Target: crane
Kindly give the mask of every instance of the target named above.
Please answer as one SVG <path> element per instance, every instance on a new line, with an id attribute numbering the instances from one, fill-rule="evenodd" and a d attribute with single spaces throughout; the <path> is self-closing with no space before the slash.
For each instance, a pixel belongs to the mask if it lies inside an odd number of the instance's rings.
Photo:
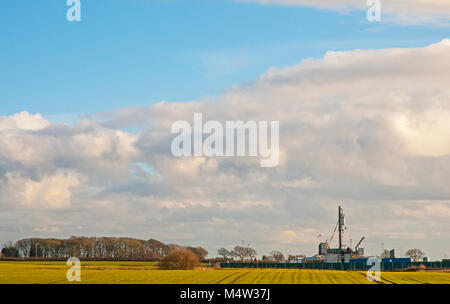
<path id="1" fill-rule="evenodd" d="M 357 252 L 360 245 L 364 240 L 365 238 L 365 236 L 363 236 L 360 241 L 359 241 L 355 247 L 354 251 Z"/>
<path id="2" fill-rule="evenodd" d="M 331 243 L 334 237 L 336 231 L 339 225 L 339 219 L 338 221 L 330 238 L 328 242 L 327 243 L 327 248 L 330 248 Z"/>

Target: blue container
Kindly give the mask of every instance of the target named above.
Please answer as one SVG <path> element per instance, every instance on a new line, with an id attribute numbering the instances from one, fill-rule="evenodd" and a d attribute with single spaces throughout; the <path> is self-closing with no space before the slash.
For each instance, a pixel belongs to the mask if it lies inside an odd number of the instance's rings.
<path id="1" fill-rule="evenodd" d="M 350 259 L 350 263 L 367 263 L 368 259 L 366 258 L 361 258 L 357 259 Z"/>
<path id="2" fill-rule="evenodd" d="M 411 258 L 383 258 L 382 261 L 382 263 L 409 263 L 411 262 Z"/>

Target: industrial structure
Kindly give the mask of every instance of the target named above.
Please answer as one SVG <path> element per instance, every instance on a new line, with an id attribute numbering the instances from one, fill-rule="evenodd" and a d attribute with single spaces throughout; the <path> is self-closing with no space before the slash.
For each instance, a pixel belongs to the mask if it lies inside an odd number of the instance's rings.
<path id="1" fill-rule="evenodd" d="M 367 270 L 373 265 L 365 254 L 364 249 L 361 245 L 367 237 L 363 236 L 361 238 L 353 249 L 345 243 L 344 233 L 347 228 L 345 222 L 345 217 L 343 209 L 340 205 L 338 208 L 338 219 L 330 238 L 319 243 L 318 250 L 318 254 L 308 258 L 304 255 L 296 255 L 287 261 L 280 263 L 267 262 L 263 261 L 247 263 L 230 261 L 225 263 L 221 263 L 221 267 L 228 268 L 278 268 L 301 269 L 319 269 L 342 270 Z M 394 249 L 389 251 L 389 257 L 385 257 L 379 260 L 381 271 L 390 271 L 404 269 L 410 267 L 417 267 L 421 265 L 431 269 L 450 268 L 450 260 L 446 259 L 432 262 L 425 257 L 422 262 L 414 262 L 409 258 L 396 258 Z M 332 248 L 332 242 L 337 232 L 338 238 L 338 242 L 337 247 Z"/>
<path id="2" fill-rule="evenodd" d="M 360 248 L 361 244 L 365 239 L 364 235 L 357 244 L 354 249 L 344 244 L 344 230 L 346 229 L 345 224 L 345 215 L 341 206 L 338 206 L 338 219 L 336 225 L 330 238 L 325 242 L 321 242 L 319 245 L 319 250 L 318 255 L 314 256 L 312 260 L 317 262 L 334 263 L 349 263 L 351 259 L 359 259 L 364 258 L 364 248 Z M 332 242 L 337 231 L 338 233 L 338 248 L 331 248 Z"/>

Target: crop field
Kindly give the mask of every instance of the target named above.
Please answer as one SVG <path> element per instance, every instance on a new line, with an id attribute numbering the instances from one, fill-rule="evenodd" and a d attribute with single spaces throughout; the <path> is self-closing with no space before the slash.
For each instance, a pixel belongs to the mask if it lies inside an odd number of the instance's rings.
<path id="1" fill-rule="evenodd" d="M 66 278 L 66 273 L 70 267 L 63 262 L 12 262 L 1 261 L 0 266 L 0 284 L 62 284 L 66 283 L 73 284 L 181 284 L 301 284 L 377 284 L 367 280 L 365 272 L 353 271 L 283 269 L 225 269 L 195 270 L 158 270 L 156 262 L 82 262 L 81 275 L 81 282 L 69 282 Z M 450 284 L 450 272 L 382 272 L 382 281 L 377 283 L 392 284 Z"/>

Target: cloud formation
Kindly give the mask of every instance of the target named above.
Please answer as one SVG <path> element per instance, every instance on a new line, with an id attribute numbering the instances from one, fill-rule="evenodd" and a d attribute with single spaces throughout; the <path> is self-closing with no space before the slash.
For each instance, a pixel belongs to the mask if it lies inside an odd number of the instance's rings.
<path id="1" fill-rule="evenodd" d="M 427 23 L 443 25 L 449 25 L 450 15 L 450 2 L 446 0 L 410 0 L 406 1 L 402 0 L 381 0 L 382 13 L 387 15 L 388 19 L 392 19 L 401 23 L 416 24 Z M 347 12 L 353 9 L 368 9 L 367 0 L 238 0 L 244 2 L 253 2 L 268 5 L 296 5 L 314 7 L 325 9 L 335 10 L 341 12 Z"/>
<path id="2" fill-rule="evenodd" d="M 20 113 L 0 118 L 0 204 L 1 240 L 37 235 L 42 236 L 98 235 L 102 234 L 141 237 L 153 237 L 164 241 L 206 246 L 213 255 L 219 247 L 237 245 L 244 239 L 264 254 L 276 248 L 292 254 L 315 254 L 318 233 L 327 237 L 333 228 L 337 203 L 342 200 L 352 235 L 346 234 L 346 242 L 367 235 L 367 248 L 377 255 L 380 243 L 399 249 L 422 247 L 432 256 L 441 257 L 450 250 L 441 246 L 450 243 L 450 225 L 445 216 L 450 210 L 450 191 L 447 185 L 450 169 L 450 88 L 450 39 L 429 46 L 412 49 L 357 50 L 342 52 L 328 52 L 322 59 L 307 59 L 294 66 L 270 69 L 253 82 L 231 88 L 213 102 L 206 100 L 185 103 L 161 102 L 148 107 L 130 107 L 96 115 L 97 119 L 84 119 L 74 125 L 51 123 L 38 114 Z M 170 154 L 171 124 L 178 120 L 192 121 L 194 112 L 202 112 L 205 120 L 280 120 L 280 165 L 275 168 L 260 168 L 258 158 L 175 158 Z M 137 127 L 141 131 L 133 133 L 123 130 Z"/>

